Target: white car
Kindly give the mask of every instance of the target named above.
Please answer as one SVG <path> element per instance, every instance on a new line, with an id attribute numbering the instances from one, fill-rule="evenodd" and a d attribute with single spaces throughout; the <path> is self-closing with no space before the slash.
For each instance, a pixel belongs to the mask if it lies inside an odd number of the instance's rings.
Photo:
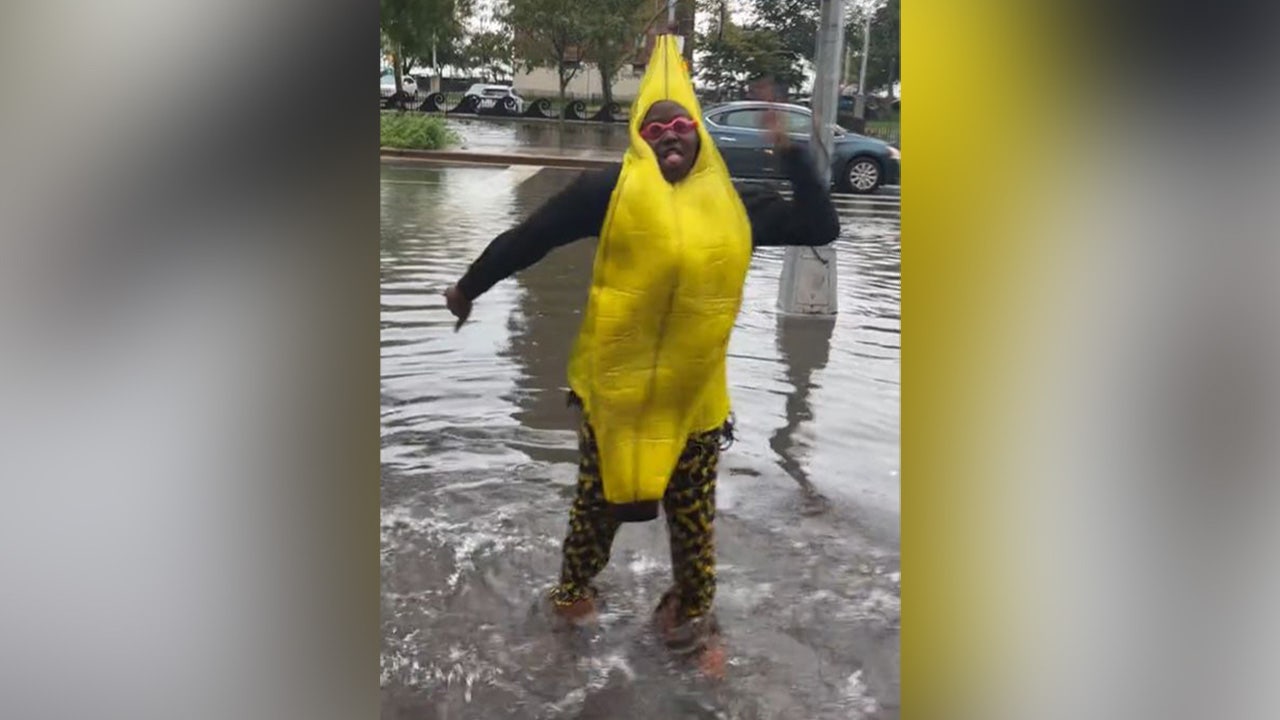
<path id="1" fill-rule="evenodd" d="M 388 72 L 381 75 L 380 86 L 381 97 L 384 99 L 392 97 L 395 93 L 395 78 L 393 73 Z M 417 99 L 418 91 L 416 80 L 410 75 L 405 74 L 402 78 L 402 87 L 405 93 L 412 99 Z"/>
<path id="2" fill-rule="evenodd" d="M 480 98 L 480 108 L 492 108 L 500 103 L 512 107 L 506 101 L 509 97 L 514 105 L 513 109 L 516 114 L 523 113 L 525 104 L 524 100 L 513 87 L 506 85 L 474 84 L 466 91 L 465 95 L 474 95 Z"/>

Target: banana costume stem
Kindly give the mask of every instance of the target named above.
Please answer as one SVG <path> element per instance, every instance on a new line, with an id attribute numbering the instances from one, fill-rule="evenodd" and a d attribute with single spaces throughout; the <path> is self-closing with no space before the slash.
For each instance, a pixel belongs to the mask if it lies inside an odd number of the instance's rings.
<path id="1" fill-rule="evenodd" d="M 721 427 L 729 416 L 729 403 L 725 365 L 728 342 L 738 312 L 752 248 L 748 216 L 720 154 L 703 126 L 698 124 L 699 149 L 689 175 L 674 184 L 664 179 L 653 149 L 638 133 L 648 109 L 661 99 L 677 102 L 695 118 L 702 117 L 692 83 L 672 36 L 663 34 L 658 39 L 630 114 L 629 143 L 600 235 L 587 309 L 570 363 L 569 380 L 597 434 L 604 498 L 614 506 L 653 505 L 661 498 L 689 436 Z"/>

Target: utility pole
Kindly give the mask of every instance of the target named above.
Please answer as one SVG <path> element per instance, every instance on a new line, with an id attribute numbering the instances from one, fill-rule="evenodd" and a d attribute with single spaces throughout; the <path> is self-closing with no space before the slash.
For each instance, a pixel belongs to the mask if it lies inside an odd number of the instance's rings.
<path id="1" fill-rule="evenodd" d="M 810 145 L 823 188 L 831 186 L 831 165 L 844 39 L 844 0 L 822 0 L 816 48 L 816 70 L 812 98 L 812 120 Z M 787 247 L 779 290 L 778 308 L 783 314 L 834 315 L 837 311 L 837 278 L 835 249 L 830 245 L 819 247 Z"/>
<path id="2" fill-rule="evenodd" d="M 848 85 L 852 79 L 850 75 L 853 53 L 852 45 L 847 42 L 845 44 L 844 67 L 841 77 L 841 83 L 844 85 Z"/>
<path id="3" fill-rule="evenodd" d="M 432 65 L 433 71 L 430 86 L 430 92 L 435 93 L 440 92 L 441 84 L 440 72 L 437 60 L 437 43 L 436 38 L 433 34 L 432 47 Z"/>
<path id="4" fill-rule="evenodd" d="M 843 20 L 844 0 L 822 0 L 820 12 L 820 23 L 817 36 L 815 78 L 812 99 L 813 120 L 811 143 L 819 172 L 825 182 L 830 182 L 830 161 L 838 103 L 839 72 L 843 43 Z"/>
<path id="5" fill-rule="evenodd" d="M 855 116 L 860 120 L 865 117 L 866 75 L 869 52 L 871 12 L 869 7 L 864 19 L 862 54 L 858 85 L 858 92 L 855 103 Z"/>
<path id="6" fill-rule="evenodd" d="M 692 0 L 666 0 L 667 18 L 667 32 L 671 32 L 676 36 L 677 48 L 684 59 L 685 64 L 691 74 L 693 73 L 693 43 L 695 32 L 696 1 Z"/>

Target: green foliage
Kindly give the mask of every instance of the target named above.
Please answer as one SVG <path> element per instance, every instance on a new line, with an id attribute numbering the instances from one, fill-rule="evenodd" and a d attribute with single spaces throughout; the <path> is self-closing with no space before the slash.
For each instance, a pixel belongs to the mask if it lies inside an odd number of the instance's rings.
<path id="1" fill-rule="evenodd" d="M 652 5 L 648 0 L 594 0 L 582 19 L 583 44 L 596 64 L 604 81 L 603 86 L 604 104 L 612 102 L 612 83 L 618 71 L 626 60 L 631 44 L 643 28 Z"/>
<path id="2" fill-rule="evenodd" d="M 560 94 L 563 99 L 568 84 L 578 71 L 579 66 L 565 61 L 567 50 L 583 42 L 585 31 L 582 16 L 589 4 L 578 0 L 509 0 L 504 20 L 522 36 L 517 49 L 525 68 L 555 67 L 559 77 Z"/>
<path id="3" fill-rule="evenodd" d="M 697 71 L 699 79 L 714 90 L 718 101 L 744 97 L 752 83 L 763 78 L 772 78 L 777 85 L 787 89 L 799 86 L 803 80 L 799 54 L 788 48 L 785 41 L 776 30 L 759 27 L 739 27 L 726 21 L 698 39 L 704 55 Z"/>
<path id="4" fill-rule="evenodd" d="M 556 68 L 559 78 L 561 99 L 568 84 L 581 68 L 580 63 L 565 60 L 567 54 L 572 50 L 596 63 L 610 83 L 625 59 L 628 44 L 643 28 L 646 18 L 643 9 L 652 9 L 651 0 L 509 0 L 504 20 L 518 31 L 517 53 L 525 69 L 540 67 Z M 611 96 L 611 89 L 606 82 L 606 94 Z"/>
<path id="5" fill-rule="evenodd" d="M 504 28 L 499 30 L 483 31 L 470 36 L 467 40 L 463 54 L 465 65 L 478 70 L 491 81 L 496 81 L 498 77 L 512 70 L 513 54 L 513 39 L 510 33 Z"/>
<path id="6" fill-rule="evenodd" d="M 870 51 L 868 59 L 867 80 L 868 88 L 873 91 L 887 90 L 901 75 L 900 46 L 900 0 L 863 0 L 848 3 L 849 12 L 845 33 L 846 44 L 854 52 L 849 71 L 855 81 L 861 60 L 863 36 L 863 19 L 869 11 L 872 15 Z M 820 17 L 821 0 L 749 0 L 755 19 L 754 27 L 773 31 L 784 48 L 798 57 L 812 62 L 815 58 L 817 33 Z M 710 0 L 723 4 L 727 0 Z"/>
<path id="7" fill-rule="evenodd" d="M 885 0 L 871 9 L 870 48 L 867 63 L 867 88 L 869 92 L 891 91 L 894 83 L 901 79 L 900 23 L 900 0 Z M 846 39 L 853 51 L 853 61 L 849 70 L 855 82 L 861 61 L 863 42 L 863 21 L 867 9 L 859 8 L 846 27 Z"/>
<path id="8" fill-rule="evenodd" d="M 472 12 L 473 0 L 380 0 L 380 23 L 384 45 L 397 59 L 397 86 L 399 90 L 399 77 L 417 62 L 430 57 L 434 46 L 440 63 L 452 63 L 460 54 L 464 32 L 461 19 Z"/>
<path id="9" fill-rule="evenodd" d="M 751 6 L 754 11 L 756 19 L 755 27 L 770 29 L 776 34 L 779 42 L 784 48 L 798 57 L 813 62 L 816 49 L 817 30 L 820 17 L 820 0 L 751 0 Z"/>
<path id="10" fill-rule="evenodd" d="M 442 118 L 415 112 L 383 112 L 381 116 L 381 147 L 432 150 L 445 148 L 458 142 L 456 134 L 448 128 Z"/>

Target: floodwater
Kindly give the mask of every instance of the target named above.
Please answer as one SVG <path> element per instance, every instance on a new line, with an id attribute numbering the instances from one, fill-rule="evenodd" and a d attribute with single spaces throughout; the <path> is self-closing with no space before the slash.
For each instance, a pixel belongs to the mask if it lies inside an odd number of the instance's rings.
<path id="1" fill-rule="evenodd" d="M 899 638 L 899 224 L 894 212 L 867 212 L 842 201 L 842 238 L 837 244 L 840 312 L 836 319 L 783 318 L 774 311 L 783 250 L 756 251 L 730 353 L 729 370 L 738 441 L 722 457 L 717 522 L 719 584 L 716 605 L 730 655 L 726 679 L 717 683 L 694 674 L 656 643 L 648 624 L 651 610 L 671 580 L 664 522 L 623 525 L 609 567 L 598 580 L 606 605 L 596 630 L 564 630 L 551 623 L 540 601 L 556 577 L 576 473 L 576 414 L 565 404 L 565 369 L 588 286 L 594 241 L 588 239 L 555 251 L 537 265 L 500 284 L 477 302 L 470 322 L 457 333 L 439 295 L 499 232 L 524 217 L 574 177 L 571 171 L 525 168 L 383 168 L 381 189 L 382 624 L 381 683 L 385 718 L 792 718 L 898 718 Z"/>
<path id="2" fill-rule="evenodd" d="M 531 120 L 505 120 L 460 118 L 456 116 L 447 118 L 446 123 L 462 139 L 462 149 L 488 151 L 497 149 L 528 148 L 571 150 L 591 150 L 620 154 L 627 146 L 627 126 L 621 123 L 577 122 L 559 122 Z"/>

